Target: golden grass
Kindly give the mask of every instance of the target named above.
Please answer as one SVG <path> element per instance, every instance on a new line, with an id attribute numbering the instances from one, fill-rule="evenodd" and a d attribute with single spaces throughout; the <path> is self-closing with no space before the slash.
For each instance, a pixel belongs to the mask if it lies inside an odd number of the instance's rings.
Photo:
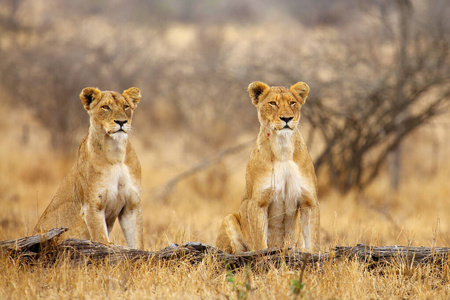
<path id="1" fill-rule="evenodd" d="M 266 270 L 240 270 L 230 273 L 220 264 L 206 261 L 194 266 L 184 262 L 179 265 L 137 263 L 133 264 L 74 266 L 62 259 L 55 267 L 24 266 L 3 256 L 0 260 L 0 299 L 68 298 L 197 299 L 236 298 L 247 296 L 251 299 L 275 299 L 294 298 L 291 288 L 292 280 L 298 279 L 298 270 L 273 266 Z M 450 246 L 450 212 L 448 208 L 450 168 L 445 156 L 440 162 L 437 171 L 431 175 L 426 171 L 428 160 L 423 150 L 407 152 L 404 182 L 398 193 L 389 192 L 387 176 L 383 175 L 362 194 L 354 192 L 344 196 L 332 191 L 320 196 L 322 251 L 329 251 L 334 245 L 353 245 L 360 243 L 383 245 Z M 221 164 L 181 182 L 166 199 L 155 199 L 161 185 L 174 176 L 204 159 L 203 155 L 187 157 L 179 140 L 161 138 L 149 148 L 139 142 L 140 131 L 135 131 L 133 138 L 143 169 L 144 246 L 146 250 L 159 250 L 171 243 L 198 241 L 213 244 L 222 218 L 227 214 L 237 210 L 243 190 L 245 166 L 249 149 L 224 160 Z M 24 145 L 20 138 L 22 121 L 15 118 L 14 126 L 3 119 L 2 127 L 10 129 L 2 142 L 0 171 L 2 175 L 0 181 L 0 240 L 17 238 L 31 234 L 34 225 L 76 157 L 62 156 L 51 150 L 45 130 L 35 125 L 30 144 Z M 327 264 L 321 269 L 307 268 L 303 280 L 305 284 L 299 296 L 309 299 L 341 298 L 346 299 L 388 299 L 403 298 L 426 299 L 445 299 L 450 297 L 448 264 L 440 272 L 430 267 L 410 268 L 398 266 L 386 267 L 383 272 L 367 270 L 362 263 L 340 262 L 335 264 Z M 110 236 L 114 243 L 125 244 L 118 225 Z M 417 136 L 406 144 L 412 145 Z M 419 133 L 427 136 L 427 131 Z"/>
<path id="2" fill-rule="evenodd" d="M 121 263 L 116 265 L 105 265 L 75 266 L 62 259 L 55 267 L 32 266 L 21 266 L 8 259 L 1 259 L 0 264 L 2 271 L 0 275 L 0 297 L 14 299 L 82 298 L 80 299 L 115 298 L 151 299 L 155 298 L 174 299 L 238 299 L 280 299 L 295 298 L 292 288 L 293 280 L 298 279 L 298 272 L 282 266 L 278 267 L 272 266 L 265 270 L 257 270 L 243 269 L 232 272 L 227 271 L 219 264 L 210 262 L 192 266 L 188 263 L 172 264 Z M 400 298 L 427 299 L 447 299 L 450 295 L 450 288 L 447 283 L 449 278 L 447 269 L 440 272 L 428 267 L 421 267 L 411 270 L 394 266 L 372 271 L 367 270 L 363 263 L 352 262 L 326 263 L 322 269 L 307 267 L 303 279 L 304 286 L 300 291 L 299 296 L 309 299 L 396 299 Z"/>

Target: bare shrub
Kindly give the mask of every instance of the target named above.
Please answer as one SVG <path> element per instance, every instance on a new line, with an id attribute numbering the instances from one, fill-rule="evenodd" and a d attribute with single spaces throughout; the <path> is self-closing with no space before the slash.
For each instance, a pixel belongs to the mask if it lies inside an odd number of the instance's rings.
<path id="1" fill-rule="evenodd" d="M 398 26 L 398 14 L 394 11 L 385 16 L 387 3 L 382 3 L 377 23 L 354 37 L 348 38 L 341 36 L 323 52 L 325 63 L 329 65 L 329 79 L 324 81 L 317 78 L 313 85 L 314 93 L 307 109 L 306 117 L 325 142 L 325 146 L 315 161 L 315 166 L 319 171 L 326 166 L 332 184 L 344 192 L 356 187 L 364 188 L 374 180 L 384 164 L 389 153 L 396 149 L 410 133 L 436 116 L 449 111 L 450 105 L 450 69 L 448 63 L 450 59 L 450 39 L 448 33 L 449 26 L 444 24 L 444 19 L 435 17 L 436 10 L 431 3 L 427 10 L 421 11 L 410 8 L 413 14 L 408 16 L 412 21 Z M 405 39 L 405 29 L 411 37 Z M 390 22 L 383 22 L 386 17 Z"/>

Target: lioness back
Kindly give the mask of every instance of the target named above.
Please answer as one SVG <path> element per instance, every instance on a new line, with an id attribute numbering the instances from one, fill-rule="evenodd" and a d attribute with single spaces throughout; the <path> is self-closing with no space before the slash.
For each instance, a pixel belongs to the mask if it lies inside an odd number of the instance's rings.
<path id="1" fill-rule="evenodd" d="M 121 93 L 106 91 L 101 91 L 95 88 L 85 88 L 79 96 L 90 117 L 90 125 L 88 133 L 79 146 L 77 162 L 63 181 L 51 202 L 38 221 L 34 231 L 38 233 L 57 227 L 68 227 L 69 231 L 65 233 L 63 237 L 73 237 L 109 243 L 109 234 L 118 218 L 128 246 L 142 248 L 143 244 L 142 235 L 142 214 L 140 198 L 141 186 L 141 169 L 139 161 L 128 137 L 131 127 L 133 112 L 141 98 L 139 89 L 131 88 Z"/>

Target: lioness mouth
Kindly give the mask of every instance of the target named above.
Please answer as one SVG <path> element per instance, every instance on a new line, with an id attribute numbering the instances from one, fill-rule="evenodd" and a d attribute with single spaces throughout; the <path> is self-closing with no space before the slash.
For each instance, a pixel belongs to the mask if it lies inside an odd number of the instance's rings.
<path id="1" fill-rule="evenodd" d="M 108 133 L 110 134 L 114 134 L 119 133 L 121 132 L 126 133 L 122 128 L 116 131 Z"/>

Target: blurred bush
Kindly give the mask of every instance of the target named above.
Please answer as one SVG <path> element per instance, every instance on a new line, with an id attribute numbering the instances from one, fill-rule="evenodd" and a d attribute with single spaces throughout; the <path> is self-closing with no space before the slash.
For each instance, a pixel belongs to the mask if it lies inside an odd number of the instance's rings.
<path id="1" fill-rule="evenodd" d="M 53 148 L 63 151 L 74 148 L 79 142 L 72 134 L 85 127 L 88 118 L 78 99 L 79 92 L 86 86 L 96 86 L 104 90 L 123 90 L 131 86 L 140 87 L 144 98 L 140 106 L 147 128 L 157 128 L 160 132 L 190 133 L 187 150 L 204 154 L 207 148 L 213 151 L 231 145 L 239 135 L 257 132 L 258 125 L 256 113 L 246 94 L 246 87 L 251 81 L 260 80 L 273 85 L 289 85 L 305 80 L 311 87 L 311 95 L 302 113 L 311 131 L 305 133 L 307 141 L 314 149 L 316 170 L 328 173 L 329 184 L 345 192 L 355 187 L 364 188 L 374 179 L 385 164 L 387 155 L 398 147 L 407 135 L 437 115 L 449 111 L 450 71 L 449 2 L 442 0 L 418 1 L 337 1 L 323 0 L 305 3 L 291 0 L 276 1 L 206 1 L 192 0 L 102 1 L 8 0 L 0 10 L 0 84 L 3 100 L 32 109 L 37 119 L 51 131 Z"/>

